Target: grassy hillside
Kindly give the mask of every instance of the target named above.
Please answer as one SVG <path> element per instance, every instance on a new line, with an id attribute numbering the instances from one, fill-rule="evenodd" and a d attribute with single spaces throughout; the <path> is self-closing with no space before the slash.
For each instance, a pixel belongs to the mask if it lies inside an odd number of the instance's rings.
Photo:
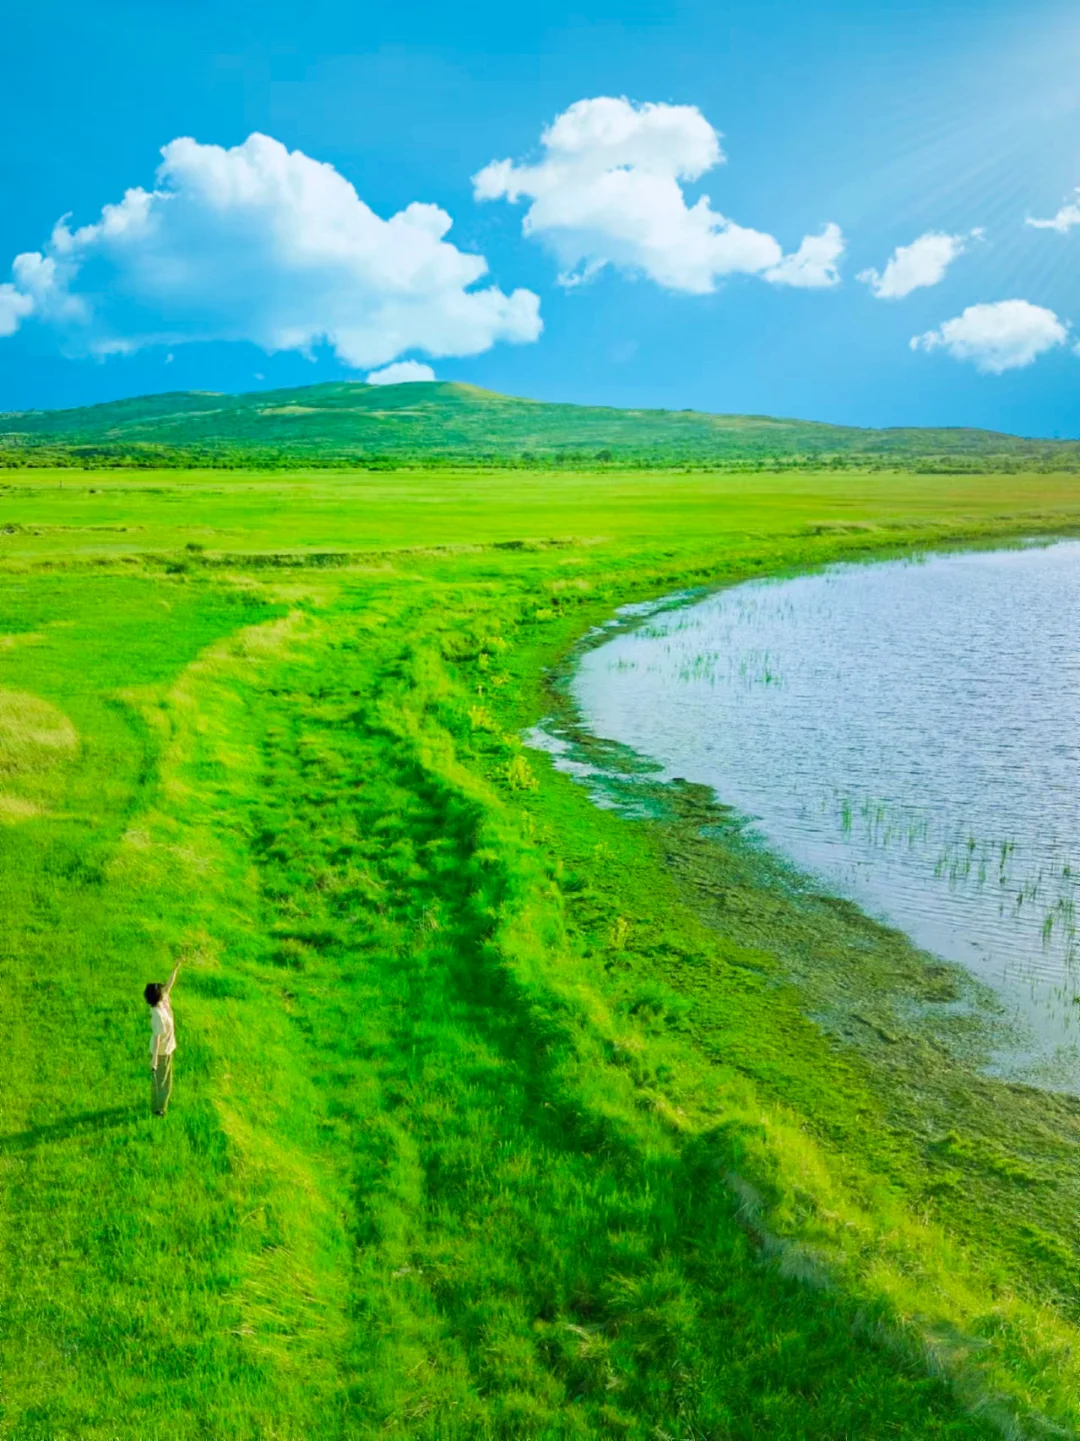
<path id="1" fill-rule="evenodd" d="M 376 387 L 360 383 L 335 383 L 281 391 L 264 391 L 236 396 L 200 393 L 167 394 L 68 411 L 0 414 L 0 467 L 63 465 L 220 466 L 407 466 L 411 464 L 672 466 L 723 467 L 849 465 L 874 468 L 914 466 L 936 470 L 1074 470 L 1080 468 L 1080 442 L 1036 441 L 974 429 L 870 430 L 767 417 L 631 410 L 549 404 L 504 396 L 453 382 Z"/>
<path id="2" fill-rule="evenodd" d="M 868 920 L 787 878 L 695 787 L 631 785 L 632 806 L 605 810 L 519 737 L 553 710 L 574 731 L 551 674 L 618 604 L 844 557 L 1080 527 L 1077 478 L 796 475 L 447 474 L 130 475 L 14 472 L 0 491 L 0 1437 L 5 1441 L 518 1441 L 1048 1437 L 1080 1434 L 1080 1103 L 996 1081 L 954 1053 L 949 1020 L 962 978 Z M 151 1122 L 143 984 L 179 960 L 177 1088 L 167 1121 Z M 848 1021 L 822 1028 L 824 994 Z M 617 801 L 624 758 L 605 754 Z"/>

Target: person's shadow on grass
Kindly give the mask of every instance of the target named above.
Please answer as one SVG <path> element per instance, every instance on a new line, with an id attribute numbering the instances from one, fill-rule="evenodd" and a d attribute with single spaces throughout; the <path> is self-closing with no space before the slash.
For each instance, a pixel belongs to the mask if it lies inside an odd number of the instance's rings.
<path id="1" fill-rule="evenodd" d="M 24 1131 L 0 1135 L 0 1154 L 32 1148 L 40 1144 L 93 1134 L 114 1128 L 136 1118 L 139 1110 L 132 1106 L 117 1106 L 111 1108 L 74 1115 L 52 1123 L 31 1128 Z"/>

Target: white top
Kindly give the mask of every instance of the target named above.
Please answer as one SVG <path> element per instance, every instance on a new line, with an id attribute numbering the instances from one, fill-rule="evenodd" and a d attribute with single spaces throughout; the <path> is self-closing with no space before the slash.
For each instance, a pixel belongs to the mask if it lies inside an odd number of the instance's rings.
<path id="1" fill-rule="evenodd" d="M 163 996 L 156 1006 L 151 1008 L 151 1032 L 150 1049 L 151 1061 L 154 1065 L 159 1058 L 171 1055 L 176 1048 L 173 1014 L 168 996 Z"/>

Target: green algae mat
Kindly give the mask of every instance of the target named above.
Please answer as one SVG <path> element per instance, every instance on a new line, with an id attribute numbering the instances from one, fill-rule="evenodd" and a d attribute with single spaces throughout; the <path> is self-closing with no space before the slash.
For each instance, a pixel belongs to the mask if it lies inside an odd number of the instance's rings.
<path id="1" fill-rule="evenodd" d="M 843 1438 L 1080 1435 L 1080 1100 L 995 1081 L 948 1042 L 897 1024 L 906 1002 L 948 991 L 946 969 L 846 905 L 793 882 L 697 788 L 618 780 L 633 758 L 612 757 L 608 806 L 521 741 L 542 717 L 575 729 L 558 682 L 581 638 L 623 604 L 845 558 L 1080 531 L 1080 481 L 1064 476 L 332 473 L 37 472 L 0 487 L 0 1436 L 6 1441 L 405 1438 Z M 145 981 L 164 978 L 178 959 L 176 1090 L 165 1122 L 150 1117 Z M 845 1005 L 859 1025 L 831 1023 Z"/>

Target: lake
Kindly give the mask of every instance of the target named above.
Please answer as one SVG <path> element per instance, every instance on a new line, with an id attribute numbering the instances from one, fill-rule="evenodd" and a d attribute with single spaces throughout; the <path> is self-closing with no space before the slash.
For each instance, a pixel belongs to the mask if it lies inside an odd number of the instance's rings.
<path id="1" fill-rule="evenodd" d="M 571 686 L 586 729 L 660 763 L 662 776 L 704 783 L 752 824 L 764 841 L 830 890 L 905 931 L 921 948 L 963 965 L 992 987 L 1025 1041 L 1000 1063 L 1013 1076 L 1075 1087 L 1080 1079 L 1077 890 L 1080 873 L 1080 542 L 1064 542 L 992 552 L 964 552 L 837 568 L 789 579 L 751 582 L 652 615 L 584 653 Z"/>

